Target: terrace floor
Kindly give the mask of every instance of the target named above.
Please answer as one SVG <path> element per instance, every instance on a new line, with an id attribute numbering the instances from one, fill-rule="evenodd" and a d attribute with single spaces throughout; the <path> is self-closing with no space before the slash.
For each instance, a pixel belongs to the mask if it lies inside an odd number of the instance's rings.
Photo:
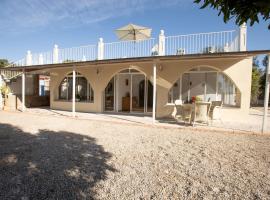
<path id="1" fill-rule="evenodd" d="M 81 117 L 76 118 L 66 117 L 65 112 L 43 111 L 34 110 L 25 113 L 0 111 L 0 199 L 63 199 L 67 200 L 72 199 L 270 199 L 270 178 L 269 174 L 270 162 L 270 136 L 246 133 L 216 132 L 191 128 L 171 128 L 167 126 L 140 125 L 141 121 L 131 122 L 105 115 L 90 115 L 92 120 Z M 135 117 L 124 118 L 132 121 Z M 151 118 L 141 118 L 146 121 Z"/>
<path id="2" fill-rule="evenodd" d="M 244 115 L 236 111 L 238 110 L 234 108 L 223 108 L 222 120 L 214 120 L 210 122 L 209 127 L 204 124 L 196 124 L 195 129 L 204 129 L 225 131 L 234 132 L 251 132 L 260 133 L 261 131 L 263 115 L 263 107 L 255 107 L 250 109 L 249 115 Z M 152 119 L 150 115 L 146 116 L 138 114 L 137 115 L 133 115 L 121 113 L 112 113 L 108 112 L 106 113 L 88 113 L 76 112 L 76 119 L 81 119 L 99 121 L 103 121 L 117 123 L 128 123 L 132 124 L 152 126 Z M 31 113 L 40 115 L 59 116 L 72 117 L 72 113 L 68 111 L 50 110 L 52 109 L 46 108 L 33 108 L 27 109 L 26 113 Z M 194 128 L 188 125 L 184 125 L 183 123 L 178 123 L 173 119 L 157 119 L 157 120 L 155 125 L 160 127 L 181 128 Z M 268 116 L 268 121 L 267 132 L 270 132 L 270 116 Z"/>

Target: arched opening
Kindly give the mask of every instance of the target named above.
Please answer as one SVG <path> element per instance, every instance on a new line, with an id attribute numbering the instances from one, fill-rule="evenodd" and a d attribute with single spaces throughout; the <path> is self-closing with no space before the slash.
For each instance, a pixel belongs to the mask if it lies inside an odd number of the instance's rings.
<path id="1" fill-rule="evenodd" d="M 184 73 L 173 85 L 168 94 L 168 103 L 174 103 L 176 99 L 181 99 L 182 101 L 187 103 L 191 101 L 192 97 L 197 97 L 203 101 L 222 101 L 224 105 L 240 107 L 241 95 L 240 91 L 227 75 L 213 68 L 202 66 L 204 67 L 200 67 L 194 68 Z"/>
<path id="2" fill-rule="evenodd" d="M 145 74 L 135 69 L 130 68 L 121 71 L 114 76 L 107 85 L 104 92 L 104 111 L 125 112 L 146 113 L 152 111 L 153 99 L 152 95 L 153 91 L 153 87 L 151 83 L 147 78 Z"/>
<path id="3" fill-rule="evenodd" d="M 75 93 L 75 97 L 77 102 L 94 102 L 94 92 L 90 84 L 86 78 L 82 75 L 80 73 L 76 72 L 76 78 Z M 59 100 L 73 101 L 72 100 L 72 82 L 73 78 L 72 73 L 69 73 L 61 82 L 58 88 L 59 94 Z"/>

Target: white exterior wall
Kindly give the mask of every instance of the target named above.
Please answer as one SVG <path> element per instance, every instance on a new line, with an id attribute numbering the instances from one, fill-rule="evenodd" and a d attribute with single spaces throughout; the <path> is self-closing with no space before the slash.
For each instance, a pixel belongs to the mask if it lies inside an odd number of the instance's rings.
<path id="1" fill-rule="evenodd" d="M 200 66 L 207 66 L 212 67 L 226 74 L 236 85 L 241 93 L 241 106 L 236 110 L 247 114 L 249 110 L 250 100 L 251 79 L 252 63 L 252 57 L 244 59 L 238 58 L 227 59 L 229 58 L 209 59 L 183 60 L 162 62 L 157 65 L 157 117 L 169 117 L 172 113 L 172 106 L 167 106 L 168 102 L 168 93 L 173 84 L 186 72 L 193 68 Z M 100 65 L 98 68 L 94 66 L 81 67 L 77 67 L 77 71 L 86 77 L 90 83 L 94 91 L 94 103 L 76 102 L 76 111 L 87 112 L 103 112 L 104 92 L 105 88 L 114 75 L 124 69 L 128 68 L 132 65 L 136 69 L 146 74 L 147 78 L 152 82 L 153 78 L 153 63 L 135 64 L 137 63 L 127 64 L 123 63 L 119 64 Z M 67 110 L 71 111 L 72 103 L 58 100 L 58 89 L 59 85 L 65 76 L 72 71 L 72 68 L 63 68 L 51 70 L 51 80 L 50 89 L 51 107 L 52 109 Z M 130 79 L 129 84 L 125 90 L 123 84 L 119 91 L 125 94 L 129 90 L 130 84 Z M 121 108 L 121 99 L 119 99 L 119 111 Z"/>

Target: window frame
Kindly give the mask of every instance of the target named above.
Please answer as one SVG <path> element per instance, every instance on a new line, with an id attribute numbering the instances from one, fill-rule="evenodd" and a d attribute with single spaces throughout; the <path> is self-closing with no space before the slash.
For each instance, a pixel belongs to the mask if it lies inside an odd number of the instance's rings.
<path id="1" fill-rule="evenodd" d="M 76 78 L 75 93 L 75 100 L 76 102 L 87 103 L 94 103 L 95 98 L 94 97 L 94 91 L 90 83 L 87 78 L 78 72 L 76 72 Z M 64 101 L 71 102 L 72 100 L 72 94 L 70 98 L 69 91 L 72 91 L 72 84 L 69 84 L 70 80 L 72 83 L 73 77 L 72 73 L 73 72 L 69 73 L 63 78 L 58 87 L 58 100 L 60 101 Z M 78 94 L 78 82 L 80 82 L 76 79 L 81 78 L 82 78 L 86 80 L 86 100 L 81 100 L 78 98 L 76 98 L 76 97 Z M 62 87 L 64 83 L 64 80 L 67 85 L 66 87 L 66 91 L 62 91 Z M 62 95 L 63 92 L 66 95 Z M 62 98 L 61 96 L 66 96 Z"/>

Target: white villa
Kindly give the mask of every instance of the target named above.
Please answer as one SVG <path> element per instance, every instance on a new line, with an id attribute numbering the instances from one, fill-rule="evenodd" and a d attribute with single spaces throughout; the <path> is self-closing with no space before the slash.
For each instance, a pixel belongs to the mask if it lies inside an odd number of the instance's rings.
<path id="1" fill-rule="evenodd" d="M 244 24 L 237 30 L 173 36 L 167 36 L 162 29 L 158 38 L 135 41 L 122 41 L 107 43 L 100 38 L 97 44 L 93 45 L 63 49 L 55 45 L 53 51 L 34 54 L 28 51 L 26 57 L 6 69 L 13 71 L 21 71 L 21 78 L 19 82 L 20 90 L 16 91 L 19 100 L 18 109 L 24 110 L 28 96 L 37 95 L 32 88 L 35 81 L 26 81 L 35 75 L 50 75 L 50 86 L 49 101 L 51 109 L 71 111 L 75 116 L 75 112 L 122 113 L 152 115 L 153 119 L 168 117 L 172 115 L 175 100 L 181 99 L 185 103 L 189 102 L 195 96 L 207 102 L 216 101 L 223 101 L 223 111 L 231 114 L 240 113 L 244 115 L 248 113 L 250 105 L 252 64 L 252 57 L 259 54 L 269 54 L 270 50 L 252 51 L 247 51 L 247 29 Z"/>

